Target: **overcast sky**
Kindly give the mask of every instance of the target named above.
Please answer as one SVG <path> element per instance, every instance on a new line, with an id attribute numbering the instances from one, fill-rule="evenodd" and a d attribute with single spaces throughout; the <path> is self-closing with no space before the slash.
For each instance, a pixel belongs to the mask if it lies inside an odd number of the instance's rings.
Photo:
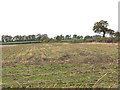
<path id="1" fill-rule="evenodd" d="M 0 36 L 3 35 L 21 35 L 36 34 L 40 33 L 41 34 L 48 34 L 49 37 L 53 37 L 57 35 L 61 35 L 72 34 L 70 35 L 76 34 L 85 36 L 86 35 L 95 35 L 95 34 L 92 30 L 94 23 L 101 20 L 105 20 L 108 21 L 109 25 L 108 29 L 109 28 L 110 28 L 116 31 L 118 30 L 118 1 L 120 0 L 0 0 Z"/>

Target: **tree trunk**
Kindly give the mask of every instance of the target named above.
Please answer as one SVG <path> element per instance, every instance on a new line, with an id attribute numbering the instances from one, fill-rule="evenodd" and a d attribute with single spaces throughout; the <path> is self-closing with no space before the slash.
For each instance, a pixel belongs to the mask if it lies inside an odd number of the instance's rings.
<path id="1" fill-rule="evenodd" d="M 104 32 L 103 32 L 103 36 L 104 38 L 106 33 Z"/>

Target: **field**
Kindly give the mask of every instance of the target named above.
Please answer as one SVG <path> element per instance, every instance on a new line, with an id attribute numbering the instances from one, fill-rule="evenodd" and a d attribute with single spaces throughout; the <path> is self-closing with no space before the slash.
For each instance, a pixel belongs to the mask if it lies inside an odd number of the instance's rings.
<path id="1" fill-rule="evenodd" d="M 60 43 L 71 42 L 69 43 L 73 42 L 71 43 L 79 42 L 80 43 L 87 42 L 92 40 L 94 39 L 67 39 L 69 40 L 65 40 L 55 41 L 57 40 L 49 41 L 51 40 L 45 41 L 21 41 L 7 42 L 0 42 L 0 45 L 7 45 L 20 44 L 26 44 L 39 43 L 44 43 L 46 42 L 49 43 L 47 42 L 51 43 L 60 42 L 58 43 L 62 42 Z"/>
<path id="2" fill-rule="evenodd" d="M 29 88 L 71 88 L 77 87 L 82 88 L 91 88 L 89 87 L 96 88 L 96 87 L 103 88 L 114 88 L 118 87 L 118 73 L 117 69 L 118 65 L 118 47 L 117 43 L 37 43 L 39 44 L 9 45 L 3 45 L 2 48 L 2 86 L 5 88 L 12 87 L 10 88 L 16 87 L 20 87 L 20 88 L 24 87 Z"/>
<path id="3" fill-rule="evenodd" d="M 17 41 L 15 42 L 0 42 L 0 45 L 4 45 L 17 44 L 25 44 L 36 43 L 40 43 L 40 41 Z"/>

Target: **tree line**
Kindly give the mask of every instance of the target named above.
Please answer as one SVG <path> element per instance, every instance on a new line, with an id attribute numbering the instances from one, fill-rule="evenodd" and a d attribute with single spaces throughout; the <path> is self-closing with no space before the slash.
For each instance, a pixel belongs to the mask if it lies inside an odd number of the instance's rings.
<path id="1" fill-rule="evenodd" d="M 14 42 L 19 41 L 39 41 L 43 39 L 48 39 L 48 35 L 46 34 L 44 34 L 40 35 L 42 34 L 39 34 L 35 35 L 22 35 L 24 36 L 20 35 L 13 36 L 9 35 L 2 35 L 2 42 L 13 42 L 16 41 Z"/>
<path id="2" fill-rule="evenodd" d="M 53 38 L 49 38 L 47 34 L 39 34 L 35 35 L 27 35 L 29 36 L 25 35 L 21 36 L 23 35 L 17 35 L 13 37 L 14 36 L 8 35 L 2 35 L 2 42 L 11 42 L 24 41 L 46 41 L 50 40 L 59 41 L 64 40 L 68 40 L 75 39 L 73 40 L 78 39 L 90 39 L 101 38 L 101 36 L 99 35 L 90 36 L 88 35 L 84 37 L 81 35 L 74 34 L 72 37 L 72 35 L 68 35 L 62 36 L 64 35 L 58 35 Z"/>
<path id="3" fill-rule="evenodd" d="M 71 35 L 65 35 L 67 36 L 59 35 L 58 35 L 53 38 L 49 38 L 47 34 L 38 34 L 36 35 L 22 35 L 24 36 L 20 35 L 17 35 L 13 37 L 14 36 L 8 35 L 2 35 L 2 42 L 10 42 L 23 41 L 39 41 L 52 40 L 59 40 L 57 41 L 62 40 L 75 39 L 83 39 L 83 36 L 79 36 L 75 34 L 75 36 L 74 34 L 72 38 Z"/>
<path id="4" fill-rule="evenodd" d="M 109 25 L 107 21 L 102 20 L 98 22 L 96 22 L 94 23 L 93 30 L 96 34 L 97 33 L 101 34 L 102 32 L 103 36 L 99 35 L 90 36 L 88 35 L 84 37 L 81 35 L 74 34 L 73 36 L 69 35 L 64 35 L 66 36 L 60 35 L 58 35 L 53 38 L 49 38 L 47 34 L 43 34 L 31 35 L 22 35 L 24 36 L 20 35 L 13 36 L 9 35 L 2 35 L 2 42 L 10 42 L 25 41 L 44 41 L 42 42 L 51 41 L 59 41 L 63 40 L 78 39 L 92 39 L 101 38 L 106 36 L 106 34 L 109 34 L 111 38 L 112 37 L 119 37 L 120 36 L 120 32 L 115 32 L 114 30 L 110 29 L 107 28 L 108 24 Z"/>

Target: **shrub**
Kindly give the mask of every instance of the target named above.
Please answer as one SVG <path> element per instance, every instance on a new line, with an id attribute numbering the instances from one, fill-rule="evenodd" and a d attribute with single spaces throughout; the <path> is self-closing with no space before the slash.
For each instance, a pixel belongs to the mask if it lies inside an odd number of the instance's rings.
<path id="1" fill-rule="evenodd" d="M 101 42 L 112 43 L 117 43 L 119 39 L 117 38 L 112 38 L 114 37 L 106 38 L 107 37 L 99 39 L 98 38 L 97 42 Z"/>

